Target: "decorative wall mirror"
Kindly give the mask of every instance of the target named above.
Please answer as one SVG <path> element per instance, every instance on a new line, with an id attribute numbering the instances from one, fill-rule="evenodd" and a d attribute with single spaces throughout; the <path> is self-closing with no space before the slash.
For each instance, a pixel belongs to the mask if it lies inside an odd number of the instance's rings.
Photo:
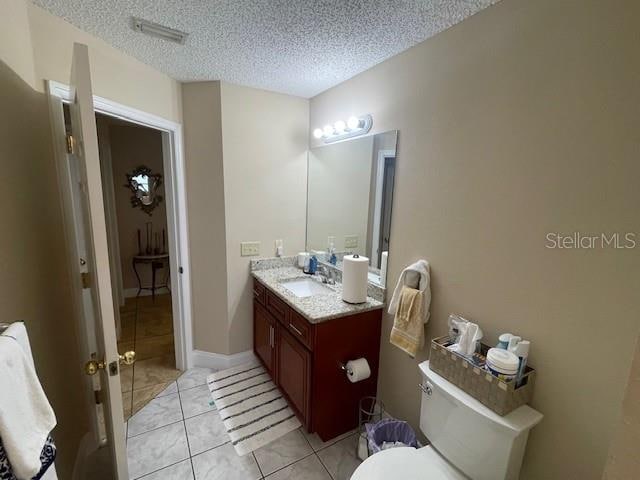
<path id="1" fill-rule="evenodd" d="M 151 217 L 153 211 L 162 201 L 163 197 L 157 193 L 162 181 L 162 174 L 153 174 L 149 168 L 144 166 L 140 166 L 131 173 L 126 175 L 128 182 L 127 186 L 132 190 L 133 194 L 131 198 L 131 203 L 133 208 L 139 207 Z"/>

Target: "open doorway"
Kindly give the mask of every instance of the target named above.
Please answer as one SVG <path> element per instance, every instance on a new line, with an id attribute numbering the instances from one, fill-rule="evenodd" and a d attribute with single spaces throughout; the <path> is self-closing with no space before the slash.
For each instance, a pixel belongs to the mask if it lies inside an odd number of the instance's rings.
<path id="1" fill-rule="evenodd" d="M 168 243 L 169 220 L 174 214 L 172 204 L 166 201 L 164 160 L 167 153 L 162 131 L 102 113 L 95 113 L 109 254 L 111 279 L 117 338 L 117 350 L 121 352 L 134 351 L 137 359 L 133 365 L 122 365 L 120 371 L 123 411 L 125 422 L 161 392 L 170 387 L 182 372 L 175 352 L 180 349 L 175 336 L 171 284 L 171 265 L 176 263 L 171 255 Z M 69 106 L 64 104 L 65 124 L 70 129 Z"/>

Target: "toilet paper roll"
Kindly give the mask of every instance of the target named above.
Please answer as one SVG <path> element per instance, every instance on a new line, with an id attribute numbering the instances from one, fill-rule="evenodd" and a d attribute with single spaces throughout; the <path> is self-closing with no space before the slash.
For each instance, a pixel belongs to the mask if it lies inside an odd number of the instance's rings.
<path id="1" fill-rule="evenodd" d="M 356 255 L 346 255 L 343 259 L 343 272 L 342 276 L 343 284 L 343 288 L 342 297 L 345 302 L 357 304 L 366 302 L 367 294 L 368 273 L 369 259 L 366 257 L 360 256 Z"/>
<path id="2" fill-rule="evenodd" d="M 381 261 L 380 276 L 381 284 L 384 288 L 386 285 L 387 268 L 388 262 L 388 251 L 383 251 L 381 255 Z"/>
<path id="3" fill-rule="evenodd" d="M 359 358 L 359 359 L 348 361 L 346 365 L 347 373 L 348 378 L 351 383 L 355 383 L 366 379 L 371 376 L 371 372 L 369 364 L 365 358 Z"/>

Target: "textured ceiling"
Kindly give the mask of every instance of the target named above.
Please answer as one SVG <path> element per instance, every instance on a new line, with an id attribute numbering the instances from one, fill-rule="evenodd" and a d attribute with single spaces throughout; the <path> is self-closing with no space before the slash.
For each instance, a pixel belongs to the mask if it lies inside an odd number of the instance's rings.
<path id="1" fill-rule="evenodd" d="M 180 81 L 218 80 L 306 97 L 311 97 L 434 35 L 499 0 L 208 0 L 33 0 L 34 3 Z M 139 17 L 189 33 L 186 44 L 180 45 L 141 34 L 131 29 L 131 16 Z"/>

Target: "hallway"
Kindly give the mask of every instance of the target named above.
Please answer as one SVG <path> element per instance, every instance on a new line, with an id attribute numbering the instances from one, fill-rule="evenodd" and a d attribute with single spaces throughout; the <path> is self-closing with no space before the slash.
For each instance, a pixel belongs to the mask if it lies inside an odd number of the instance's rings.
<path id="1" fill-rule="evenodd" d="M 120 353 L 130 350 L 136 351 L 136 363 L 132 366 L 123 366 L 121 370 L 121 382 L 125 422 L 171 383 L 183 373 L 175 368 L 174 341 L 171 294 L 156 295 L 154 302 L 151 296 L 144 296 L 126 299 L 125 306 L 120 309 L 122 332 L 118 347 Z"/>

